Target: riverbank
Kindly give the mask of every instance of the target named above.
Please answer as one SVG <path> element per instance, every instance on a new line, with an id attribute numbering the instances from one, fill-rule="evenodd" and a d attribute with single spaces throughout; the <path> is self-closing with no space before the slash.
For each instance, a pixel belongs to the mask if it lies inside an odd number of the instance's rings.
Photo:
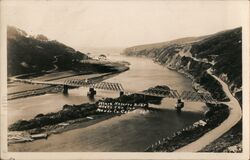
<path id="1" fill-rule="evenodd" d="M 205 134 L 218 126 L 228 117 L 229 113 L 229 111 L 228 106 L 221 104 L 216 105 L 210 104 L 209 103 L 208 107 L 210 110 L 206 113 L 206 117 L 183 129 L 174 133 L 172 137 L 165 137 L 154 144 L 153 144 L 144 150 L 147 152 L 173 152 L 182 147 L 195 141 L 199 138 L 203 136 Z"/>
<path id="2" fill-rule="evenodd" d="M 242 123 L 240 123 L 242 118 L 242 113 L 241 106 L 237 99 L 232 94 L 227 84 L 219 78 L 212 74 L 210 69 L 206 71 L 222 85 L 223 90 L 229 99 L 229 101 L 227 102 L 220 102 L 222 103 L 229 106 L 230 112 L 229 116 L 220 126 L 209 132 L 197 141 L 185 147 L 178 151 L 183 151 L 187 150 L 187 151 L 193 148 L 193 150 L 200 151 L 208 145 L 215 141 L 216 140 L 223 139 L 222 135 L 227 132 L 231 130 L 238 122 L 241 127 L 242 125 Z M 238 133 L 235 134 L 241 135 L 240 138 L 241 140 L 239 141 L 242 141 L 242 130 L 236 130 Z M 234 145 L 234 142 L 230 140 L 229 145 Z M 217 151 L 215 150 L 216 146 L 214 146 L 212 152 L 213 152 Z M 238 152 L 242 151 L 242 148 L 239 148 Z"/>
<path id="3" fill-rule="evenodd" d="M 31 142 L 35 140 L 42 139 L 46 139 L 53 134 L 59 134 L 68 131 L 81 128 L 84 128 L 95 124 L 113 117 L 117 115 L 114 114 L 108 114 L 103 113 L 103 114 L 96 112 L 96 109 L 92 110 L 92 112 L 84 113 L 84 115 L 80 115 L 76 113 L 75 114 L 76 110 L 73 114 L 70 115 L 74 116 L 78 116 L 78 117 L 71 119 L 69 113 L 69 108 L 64 115 L 72 120 L 65 120 L 68 118 L 63 118 L 61 113 L 59 113 L 66 109 L 64 109 L 60 111 L 56 113 L 51 113 L 48 115 L 41 115 L 43 114 L 37 115 L 34 119 L 27 121 L 21 120 L 16 123 L 15 122 L 16 126 L 12 126 L 13 130 L 22 130 L 20 131 L 9 131 L 8 134 L 8 145 L 10 145 L 18 143 Z M 59 117 L 58 122 L 56 122 L 55 117 Z M 22 128 L 22 126 L 25 127 L 30 127 L 33 129 Z M 85 109 L 85 107 L 78 106 L 79 110 L 81 108 Z M 24 123 L 28 123 L 31 125 L 24 125 Z M 38 136 L 38 138 L 33 138 L 34 136 Z M 71 106 L 69 107 L 73 107 L 75 106 Z M 54 116 L 54 120 L 52 120 L 53 118 Z M 46 123 L 47 120 L 47 125 Z"/>
<path id="4" fill-rule="evenodd" d="M 239 121 L 239 122 L 228 131 L 219 138 L 202 149 L 198 152 L 227 152 L 236 153 L 240 153 L 243 151 L 242 148 L 242 120 Z"/>
<path id="5" fill-rule="evenodd" d="M 159 109 L 148 108 L 148 103 L 152 103 L 159 104 L 162 98 L 154 97 L 150 96 L 146 96 L 135 94 L 129 95 L 122 95 L 117 98 L 108 98 L 98 101 L 94 103 L 87 103 L 79 105 L 64 105 L 60 111 L 52 113 L 44 114 L 40 114 L 36 115 L 33 119 L 27 120 L 20 120 L 12 124 L 8 127 L 9 133 L 8 140 L 9 144 L 16 143 L 33 141 L 32 136 L 41 135 L 41 133 L 43 138 L 47 138 L 49 135 L 61 133 L 73 129 L 86 127 L 115 116 L 119 116 L 135 110 L 140 108 L 144 108 L 150 110 L 157 110 Z M 163 90 L 169 91 L 169 88 L 166 86 L 156 86 L 155 88 L 159 88 L 159 87 Z M 152 90 L 153 88 L 150 88 L 144 91 Z M 26 134 L 20 134 L 24 132 Z M 24 135 L 23 137 L 19 135 Z"/>
<path id="6" fill-rule="evenodd" d="M 204 128 L 200 130 L 196 130 L 199 134 L 191 134 L 187 137 L 183 136 L 183 132 L 186 133 L 186 132 L 191 133 L 193 132 L 193 128 L 186 130 L 185 129 L 174 134 L 175 135 L 171 138 L 168 137 L 163 139 L 162 141 L 160 140 L 151 146 L 150 145 L 145 151 L 165 151 L 170 152 L 168 151 L 185 152 L 194 152 L 203 151 L 216 152 L 216 143 L 211 143 L 219 138 L 218 142 L 225 140 L 225 137 L 220 137 L 231 129 L 233 130 L 234 125 L 241 120 L 241 107 L 237 99 L 234 97 L 229 89 L 227 84 L 217 77 L 211 73 L 211 69 L 207 69 L 206 74 L 210 76 L 211 78 L 215 80 L 217 85 L 221 86 L 223 92 L 222 96 L 219 96 L 219 100 L 223 100 L 225 102 L 220 102 L 220 104 L 224 104 L 229 107 L 230 113 L 225 116 L 224 113 L 215 116 L 223 117 L 221 121 L 221 119 L 217 122 L 217 126 L 213 128 L 207 127 L 211 129 Z M 204 88 L 204 86 L 196 82 L 196 78 L 194 76 L 182 69 L 179 69 L 172 66 L 166 65 L 167 68 L 171 69 L 183 74 L 188 78 L 189 78 L 193 81 L 192 84 L 194 89 L 199 92 L 207 92 L 208 88 L 210 92 L 213 95 L 208 87 Z M 229 141 L 225 146 L 232 146 L 236 143 L 240 144 L 242 139 L 242 130 L 238 130 L 237 129 L 238 133 L 234 133 L 239 137 L 236 142 Z M 235 152 L 242 152 L 242 145 L 237 145 Z M 230 149 L 224 150 L 230 152 Z M 243 125 L 241 123 L 237 125 Z M 208 146 L 208 149 L 205 147 Z"/>

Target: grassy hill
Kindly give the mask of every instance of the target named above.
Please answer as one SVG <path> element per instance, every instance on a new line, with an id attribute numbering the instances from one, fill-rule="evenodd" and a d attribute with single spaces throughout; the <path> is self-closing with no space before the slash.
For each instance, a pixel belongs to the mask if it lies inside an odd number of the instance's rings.
<path id="1" fill-rule="evenodd" d="M 16 28 L 12 26 L 8 26 L 7 31 L 7 46 L 8 76 L 10 76 L 27 73 L 40 72 L 44 70 L 46 71 L 54 69 L 56 64 L 58 66 L 58 70 L 63 70 L 72 69 L 73 66 L 82 60 L 89 59 L 86 55 L 78 51 L 55 40 L 49 40 L 45 35 L 30 36 L 24 31 L 20 29 Z"/>

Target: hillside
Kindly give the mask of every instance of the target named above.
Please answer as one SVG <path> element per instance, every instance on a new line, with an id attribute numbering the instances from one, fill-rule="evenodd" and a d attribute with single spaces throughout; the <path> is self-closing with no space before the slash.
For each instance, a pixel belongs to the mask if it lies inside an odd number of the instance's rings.
<path id="1" fill-rule="evenodd" d="M 54 69 L 62 70 L 73 69 L 72 67 L 80 61 L 84 60 L 89 58 L 84 54 L 55 40 L 49 40 L 46 36 L 42 35 L 32 36 L 28 35 L 24 30 L 19 29 L 12 26 L 8 26 L 7 31 L 7 49 L 8 59 L 7 57 L 8 65 L 8 76 L 11 76 L 21 74 L 37 72 L 53 70 Z"/>
<path id="2" fill-rule="evenodd" d="M 126 52 L 128 53 L 129 52 L 139 51 L 146 50 L 150 49 L 149 50 L 154 48 L 155 49 L 160 49 L 166 47 L 170 46 L 168 45 L 178 44 L 182 44 L 194 42 L 198 41 L 205 37 L 205 36 L 203 37 L 190 37 L 182 38 L 171 41 L 156 43 L 140 45 L 132 47 L 126 48 L 125 51 Z"/>
<path id="3" fill-rule="evenodd" d="M 184 73 L 193 79 L 194 88 L 195 86 L 198 89 L 203 88 L 210 92 L 215 99 L 222 100 L 227 100 L 226 96 L 222 90 L 222 86 L 208 74 L 207 74 L 206 70 L 211 67 L 213 73 L 219 77 L 228 84 L 230 90 L 238 100 L 241 104 L 242 98 L 242 41 L 241 43 L 242 35 L 242 28 L 236 28 L 234 29 L 220 32 L 215 34 L 199 37 L 189 38 L 185 38 L 167 42 L 157 44 L 153 44 L 137 46 L 131 47 L 124 50 L 123 54 L 130 56 L 139 56 L 152 58 L 154 61 L 171 69 L 174 69 Z"/>

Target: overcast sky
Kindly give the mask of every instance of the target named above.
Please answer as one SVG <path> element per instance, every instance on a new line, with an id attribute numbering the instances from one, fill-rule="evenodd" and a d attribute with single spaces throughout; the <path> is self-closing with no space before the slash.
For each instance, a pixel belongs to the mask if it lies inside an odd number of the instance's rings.
<path id="1" fill-rule="evenodd" d="M 106 1 L 102 2 L 98 1 L 42 1 L 35 2 L 29 1 L 5 1 L 6 6 L 4 12 L 7 20 L 7 24 L 12 25 L 24 30 L 29 34 L 44 34 L 50 39 L 55 39 L 77 49 L 87 47 L 126 47 L 140 44 L 160 42 L 188 36 L 196 36 L 210 34 L 223 30 L 238 27 L 242 25 L 242 18 L 247 5 L 241 1 L 233 1 L 229 2 L 221 1 L 187 1 Z"/>

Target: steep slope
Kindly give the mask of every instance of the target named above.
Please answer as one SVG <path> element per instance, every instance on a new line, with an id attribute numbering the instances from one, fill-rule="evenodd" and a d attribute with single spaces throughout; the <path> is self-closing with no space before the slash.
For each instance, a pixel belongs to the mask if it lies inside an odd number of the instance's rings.
<path id="1" fill-rule="evenodd" d="M 57 67 L 62 70 L 71 69 L 73 65 L 82 60 L 89 59 L 86 55 L 78 51 L 75 51 L 74 49 L 54 40 L 49 40 L 45 35 L 30 36 L 24 31 L 20 29 L 16 28 L 12 26 L 8 26 L 7 31 L 7 42 L 8 64 L 8 76 L 11 76 L 19 74 L 30 73 L 35 72 L 39 72 L 43 70 L 51 70 L 55 68 L 55 62 Z"/>
<path id="2" fill-rule="evenodd" d="M 215 99 L 222 100 L 228 100 L 228 98 L 223 91 L 221 84 L 217 81 L 209 74 L 205 71 L 212 66 L 212 72 L 219 77 L 228 84 L 230 90 L 233 94 L 238 100 L 241 105 L 242 98 L 242 55 L 241 28 L 237 28 L 235 29 L 229 30 L 221 32 L 211 35 L 195 38 L 187 38 L 171 41 L 166 43 L 162 43 L 157 46 L 156 44 L 144 46 L 136 46 L 128 48 L 124 50 L 123 54 L 131 56 L 138 56 L 149 57 L 153 59 L 154 61 L 171 69 L 174 69 L 184 73 L 188 76 L 193 79 L 193 84 L 196 89 L 204 89 L 210 92 Z"/>
<path id="3" fill-rule="evenodd" d="M 232 126 L 237 125 L 241 127 L 242 109 L 241 111 L 242 103 L 242 28 L 236 28 L 234 29 L 221 32 L 212 35 L 200 37 L 200 39 L 189 39 L 186 41 L 181 43 L 177 40 L 169 42 L 168 44 L 160 47 L 145 47 L 137 46 L 126 49 L 123 54 L 131 56 L 137 56 L 150 57 L 156 62 L 169 68 L 185 74 L 193 80 L 193 86 L 198 90 L 205 90 L 210 92 L 215 99 L 225 102 L 219 102 L 225 104 L 229 107 L 230 111 L 229 117 L 218 126 L 195 141 L 175 151 L 184 152 L 191 152 L 204 151 L 205 146 L 209 146 L 209 152 L 214 152 L 216 147 L 223 150 L 223 147 L 212 144 L 216 139 L 219 141 L 229 141 L 224 137 L 220 136 L 224 134 L 229 137 L 240 135 L 236 142 L 239 143 L 242 141 L 242 130 Z M 229 146 L 235 144 L 228 142 Z M 228 133 L 235 133 L 232 135 Z"/>
<path id="4" fill-rule="evenodd" d="M 228 86 L 219 78 L 213 75 L 212 75 L 210 70 L 206 71 L 221 84 L 224 92 L 227 96 L 229 98 L 229 102 L 221 102 L 224 104 L 228 106 L 229 106 L 230 112 L 230 113 L 227 119 L 225 120 L 217 127 L 204 135 L 196 141 L 189 144 L 175 151 L 180 152 L 191 152 L 189 151 L 197 152 L 201 150 L 205 147 L 210 144 L 214 141 L 219 138 L 225 133 L 227 132 L 241 120 L 242 116 L 242 111 L 238 101 L 236 99 L 230 92 Z M 237 131 L 240 132 L 242 131 Z"/>

